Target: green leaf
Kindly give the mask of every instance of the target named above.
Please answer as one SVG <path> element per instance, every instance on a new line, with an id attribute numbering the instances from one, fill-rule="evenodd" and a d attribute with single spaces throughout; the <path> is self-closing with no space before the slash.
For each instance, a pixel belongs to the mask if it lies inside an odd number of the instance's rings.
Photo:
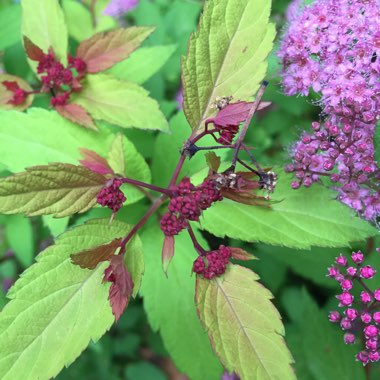
<path id="1" fill-rule="evenodd" d="M 125 373 L 126 379 L 131 380 L 136 380 L 134 379 L 143 380 L 166 380 L 167 378 L 164 373 L 155 366 L 147 362 L 141 362 L 139 363 L 135 363 L 127 365 L 125 369 Z"/>
<path id="2" fill-rule="evenodd" d="M 197 255 L 190 239 L 185 233 L 175 237 L 175 252 L 167 278 L 162 270 L 161 255 L 163 240 L 163 235 L 157 225 L 151 227 L 141 235 L 143 244 L 146 266 L 141 292 L 144 299 L 144 306 L 150 323 L 154 331 L 160 331 L 165 346 L 179 370 L 184 371 L 193 380 L 216 379 L 221 377 L 222 369 L 217 359 L 212 352 L 210 344 L 197 316 L 194 301 L 195 276 L 190 276 L 192 265 Z"/>
<path id="3" fill-rule="evenodd" d="M 287 349 L 282 336 L 285 332 L 279 313 L 270 301 L 272 294 L 257 281 L 259 277 L 253 272 L 246 268 L 231 264 L 223 277 L 219 277 L 210 281 L 197 276 L 196 293 L 195 298 L 200 318 L 207 330 L 214 349 L 226 369 L 230 372 L 235 371 L 243 380 L 247 379 L 297 379 L 290 364 L 293 360 L 290 353 Z"/>
<path id="4" fill-rule="evenodd" d="M 59 163 L 46 166 L 37 166 L 28 168 L 26 172 L 19 173 L 10 177 L 0 179 L 0 212 L 5 214 L 24 213 L 29 216 L 52 214 L 59 217 L 85 212 L 96 204 L 96 196 L 107 180 L 105 177 L 82 166 L 76 166 L 69 164 L 62 164 Z"/>
<path id="5" fill-rule="evenodd" d="M 14 45 L 20 41 L 21 15 L 21 7 L 18 3 L 5 8 L 0 11 L 0 26 L 1 24 L 0 33 L 0 52 L 11 46 Z"/>
<path id="6" fill-rule="evenodd" d="M 294 325 L 295 329 L 293 331 L 296 336 L 292 336 L 290 340 L 290 348 L 294 351 L 297 374 L 302 367 L 312 374 L 315 379 L 333 380 L 334 379 L 357 380 L 365 380 L 365 372 L 362 365 L 355 361 L 355 354 L 360 351 L 360 346 L 353 346 L 345 345 L 343 341 L 343 333 L 339 326 L 333 324 L 328 321 L 327 312 L 319 310 L 318 307 L 307 292 L 304 290 L 296 300 L 295 305 L 287 305 L 303 312 L 299 319 L 300 322 Z"/>
<path id="7" fill-rule="evenodd" d="M 117 64 L 107 71 L 107 73 L 111 74 L 119 79 L 130 81 L 139 84 L 141 84 L 145 82 L 160 70 L 172 55 L 177 48 L 177 45 L 168 45 L 164 46 L 160 46 L 144 47 L 137 50 L 127 59 Z"/>
<path id="8" fill-rule="evenodd" d="M 2 343 L 0 349 L 0 379 L 5 380 L 21 379 L 26 380 L 41 379 L 49 379 L 56 376 L 64 366 L 71 364 L 79 355 L 91 340 L 96 341 L 110 328 L 114 320 L 108 300 L 109 284 L 102 284 L 103 271 L 107 266 L 107 262 L 100 265 L 94 270 L 84 270 L 71 263 L 70 254 L 75 250 L 87 249 L 107 242 L 115 238 L 124 236 L 131 229 L 128 225 L 115 221 L 110 225 L 108 220 L 94 220 L 67 232 L 58 239 L 55 245 L 48 248 L 37 257 L 37 263 L 24 272 L 21 277 L 11 289 L 8 295 L 11 299 L 0 314 L 0 338 Z M 54 360 L 51 359 L 54 352 Z"/>
<path id="9" fill-rule="evenodd" d="M 266 58 L 272 48 L 272 44 L 275 34 L 274 25 L 269 23 L 271 0 L 209 0 L 205 5 L 198 30 L 191 37 L 187 54 L 182 66 L 182 73 L 184 88 L 184 111 L 193 131 L 203 128 L 203 122 L 212 112 L 209 106 L 214 102 L 216 97 L 231 96 L 240 100 L 248 100 L 255 94 L 266 73 L 267 67 Z"/>
<path id="10" fill-rule="evenodd" d="M 111 17 L 100 13 L 96 15 L 96 28 L 93 27 L 92 18 L 90 11 L 85 5 L 75 0 L 63 0 L 62 7 L 64 12 L 69 35 L 79 42 L 87 38 L 91 37 L 94 33 L 112 29 L 117 26 L 117 22 Z"/>
<path id="11" fill-rule="evenodd" d="M 61 234 L 65 231 L 69 222 L 69 217 L 60 218 L 56 218 L 51 215 L 44 215 L 42 216 L 43 224 L 50 230 L 51 236 L 56 237 Z"/>
<path id="12" fill-rule="evenodd" d="M 78 46 L 76 56 L 82 59 L 86 64 L 86 71 L 89 73 L 97 73 L 109 69 L 117 63 L 127 58 L 155 29 L 151 27 L 134 27 L 136 26 L 128 28 L 119 28 L 115 30 L 106 32 L 100 32 L 81 42 Z"/>
<path id="13" fill-rule="evenodd" d="M 100 119 L 125 128 L 131 127 L 167 131 L 168 127 L 167 122 L 159 109 L 157 102 L 148 96 L 148 92 L 141 87 L 131 82 L 124 82 L 105 74 L 97 74 L 93 75 L 88 75 L 83 83 L 84 87 L 82 91 L 73 98 L 73 102 L 77 103 L 82 106 L 96 119 Z"/>
<path id="14" fill-rule="evenodd" d="M 24 217 L 20 215 L 13 215 L 6 218 L 6 238 L 9 244 L 10 248 L 14 251 L 17 258 L 19 260 L 23 267 L 28 267 L 32 263 L 34 255 L 34 243 L 33 230 L 32 225 L 30 219 Z"/>
<path id="15" fill-rule="evenodd" d="M 125 138 L 122 134 L 118 134 L 113 141 L 110 148 L 108 155 L 108 159 L 107 161 L 114 172 L 115 173 L 124 176 L 126 176 L 125 150 L 124 143 Z"/>
<path id="16" fill-rule="evenodd" d="M 128 269 L 132 276 L 134 285 L 132 295 L 134 297 L 136 297 L 140 289 L 145 268 L 144 259 L 144 253 L 142 243 L 139 237 L 135 236 L 127 245 L 126 250 L 124 261 Z"/>
<path id="17" fill-rule="evenodd" d="M 320 185 L 316 184 L 309 188 L 293 190 L 291 186 L 292 177 L 280 171 L 277 186 L 272 198 L 281 201 L 270 206 L 272 208 L 244 205 L 226 199 L 217 203 L 205 212 L 201 225 L 206 230 L 219 237 L 225 236 L 251 242 L 256 241 L 274 245 L 308 249 L 312 246 L 331 247 L 337 247 L 348 246 L 350 242 L 362 240 L 370 236 L 377 234 L 377 230 L 367 222 L 355 216 L 354 211 L 341 203 L 333 199 L 335 193 Z"/>
<path id="18" fill-rule="evenodd" d="M 58 0 L 22 0 L 21 4 L 22 8 L 22 25 L 21 29 L 22 35 L 26 36 L 36 45 L 46 53 L 48 52 L 49 48 L 52 48 L 59 60 L 65 65 L 67 61 L 68 35 L 63 12 L 59 5 Z M 37 63 L 35 62 L 30 62 L 35 71 Z"/>

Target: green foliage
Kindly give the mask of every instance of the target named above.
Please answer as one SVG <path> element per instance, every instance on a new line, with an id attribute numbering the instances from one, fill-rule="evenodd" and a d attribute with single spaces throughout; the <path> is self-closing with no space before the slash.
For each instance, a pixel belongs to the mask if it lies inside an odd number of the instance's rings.
<path id="1" fill-rule="evenodd" d="M 333 199 L 334 193 L 326 188 L 317 184 L 310 188 L 303 188 L 296 191 L 291 188 L 291 176 L 280 173 L 276 191 L 273 197 L 280 202 L 272 204 L 270 208 L 239 204 L 229 200 L 224 200 L 206 211 L 202 223 L 202 228 L 220 237 L 226 236 L 251 242 L 256 241 L 274 245 L 285 246 L 292 248 L 304 248 L 308 249 L 312 246 L 331 247 L 337 247 L 348 246 L 350 242 L 362 240 L 377 233 L 376 229 L 372 227 L 369 223 L 354 216 L 354 212 L 346 206 Z"/>
<path id="2" fill-rule="evenodd" d="M 168 45 L 164 46 L 160 46 L 144 47 L 137 50 L 127 59 L 117 64 L 107 71 L 111 74 L 119 79 L 133 82 L 139 84 L 146 82 L 149 78 L 158 72 L 171 56 L 178 47 L 175 45 Z"/>
<path id="3" fill-rule="evenodd" d="M 96 119 L 100 119 L 125 128 L 130 127 L 167 131 L 168 129 L 167 123 L 163 115 L 159 109 L 157 102 L 148 97 L 148 92 L 136 84 L 129 82 L 123 82 L 109 75 L 102 74 L 91 75 L 86 77 L 84 89 L 74 98 L 74 102 L 82 106 Z"/>
<path id="4" fill-rule="evenodd" d="M 163 235 L 157 226 L 152 225 L 141 236 L 143 244 L 146 268 L 140 294 L 144 297 L 144 307 L 153 330 L 160 332 L 166 348 L 180 370 L 189 375 L 192 380 L 217 379 L 223 370 L 211 350 L 210 344 L 197 316 L 194 301 L 195 276 L 191 276 L 190 269 L 196 256 L 190 238 L 184 234 L 179 235 L 175 240 L 175 255 L 171 263 L 166 277 L 161 268 L 161 252 L 163 241 Z"/>
<path id="5" fill-rule="evenodd" d="M 5 8 L 5 9 L 0 11 L 0 26 L 1 24 L 0 33 L 0 51 L 1 51 L 19 42 L 20 40 L 20 35 L 19 31 L 21 26 L 21 7 L 19 4 L 15 4 Z"/>
<path id="6" fill-rule="evenodd" d="M 83 350 L 91 340 L 96 341 L 110 328 L 114 320 L 108 301 L 108 284 L 102 284 L 102 275 L 107 264 L 102 264 L 94 270 L 84 270 L 71 263 L 70 255 L 74 250 L 91 248 L 105 243 L 128 232 L 129 226 L 120 222 L 115 222 L 110 226 L 108 220 L 94 220 L 84 225 L 68 231 L 58 239 L 55 245 L 48 248 L 38 256 L 36 263 L 26 271 L 13 287 L 8 296 L 12 299 L 0 314 L 0 338 L 2 342 L 0 349 L 0 377 L 5 380 L 21 379 L 47 379 L 55 376 L 65 365 L 69 365 Z"/>
<path id="7" fill-rule="evenodd" d="M 295 297 L 286 299 L 285 303 L 287 310 L 291 310 L 297 319 L 289 330 L 289 336 L 287 340 L 292 351 L 295 357 L 295 362 L 296 372 L 300 380 L 320 379 L 327 380 L 341 379 L 354 380 L 362 380 L 366 378 L 362 367 L 354 359 L 355 353 L 361 349 L 356 345 L 352 346 L 343 344 L 343 333 L 328 321 L 327 316 L 327 311 L 321 311 L 305 290 L 295 294 Z"/>
<path id="8" fill-rule="evenodd" d="M 244 379 L 285 379 L 296 379 L 295 375 L 290 365 L 293 360 L 283 341 L 284 330 L 279 313 L 270 301 L 273 297 L 271 293 L 256 281 L 260 278 L 256 274 L 245 268 L 231 264 L 223 278 L 216 278 L 211 281 L 198 277 L 197 281 L 195 298 L 199 315 L 213 343 L 213 347 L 223 364 L 229 372 L 234 371 Z"/>
<path id="9" fill-rule="evenodd" d="M 20 173 L 0 180 L 0 213 L 7 214 L 23 213 L 30 216 L 52 214 L 57 217 L 61 217 L 84 212 L 94 206 L 96 202 L 96 196 L 100 190 L 106 183 L 106 178 L 82 166 L 76 166 L 68 164 L 53 164 L 46 166 L 39 166 L 28 168 L 26 172 Z"/>
<path id="10" fill-rule="evenodd" d="M 58 0 L 24 0 L 21 2 L 22 8 L 22 26 L 21 31 L 22 35 L 27 37 L 47 54 L 49 48 L 52 48 L 58 58 L 65 64 L 67 60 L 68 42 L 68 37 L 66 25 L 63 12 L 59 5 Z M 36 62 L 31 62 L 31 66 L 35 71 L 37 66 Z"/>
<path id="11" fill-rule="evenodd" d="M 215 101 L 216 97 L 231 96 L 235 99 L 244 100 L 250 99 L 256 92 L 265 75 L 267 68 L 266 58 L 271 49 L 275 33 L 274 25 L 269 23 L 271 2 L 267 0 L 210 0 L 205 5 L 198 31 L 191 36 L 187 56 L 182 65 L 182 73 L 184 88 L 184 110 L 192 130 L 198 130 L 203 127 L 202 123 L 211 113 L 210 105 Z"/>

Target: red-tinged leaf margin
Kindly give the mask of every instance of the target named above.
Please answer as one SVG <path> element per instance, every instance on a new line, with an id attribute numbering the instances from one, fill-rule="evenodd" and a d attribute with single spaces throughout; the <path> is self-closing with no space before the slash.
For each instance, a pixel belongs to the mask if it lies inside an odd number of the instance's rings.
<path id="1" fill-rule="evenodd" d="M 0 110 L 4 109 L 5 110 L 13 109 L 15 110 L 22 111 L 28 108 L 32 104 L 34 97 L 33 90 L 31 86 L 25 81 L 23 79 L 13 75 L 7 74 L 0 74 Z M 22 90 L 26 93 L 25 100 L 20 104 L 12 104 L 15 94 L 14 90 L 18 88 Z"/>
<path id="2" fill-rule="evenodd" d="M 227 127 L 233 125 L 238 125 L 246 120 L 254 102 L 247 102 L 241 101 L 236 103 L 230 103 L 220 110 L 215 117 L 209 118 L 206 121 L 206 125 L 212 123 L 221 127 Z M 261 102 L 258 107 L 258 111 L 266 108 L 272 104 L 269 102 Z"/>
<path id="3" fill-rule="evenodd" d="M 114 172 L 109 165 L 106 159 L 105 159 L 93 151 L 85 148 L 80 148 L 80 152 L 84 159 L 79 161 L 82 165 L 95 172 L 104 175 L 110 174 L 114 175 Z"/>
<path id="4" fill-rule="evenodd" d="M 223 276 L 208 280 L 198 275 L 196 281 L 195 299 L 198 315 L 208 335 L 214 351 L 228 372 L 236 372 L 242 380 L 249 379 L 266 379 L 297 380 L 291 364 L 295 362 L 283 339 L 285 332 L 280 314 L 271 301 L 273 295 L 263 285 L 258 282 L 259 276 L 247 268 L 238 265 L 230 264 Z M 265 349 L 257 351 L 265 345 Z"/>
<path id="5" fill-rule="evenodd" d="M 112 310 L 116 321 L 118 321 L 127 306 L 129 302 L 130 297 L 132 296 L 134 284 L 130 273 L 124 263 L 124 255 L 113 255 L 110 260 L 110 264 L 105 270 L 104 275 L 103 282 L 111 282 L 112 284 L 109 290 L 109 299 Z"/>
<path id="6" fill-rule="evenodd" d="M 162 251 L 162 264 L 163 270 L 166 276 L 168 276 L 168 268 L 174 256 L 174 244 L 175 246 L 174 236 L 165 236 Z"/>
<path id="7" fill-rule="evenodd" d="M 63 117 L 70 121 L 89 129 L 93 130 L 98 131 L 98 129 L 94 121 L 87 111 L 81 106 L 77 104 L 73 103 L 68 104 L 55 106 L 56 111 Z"/>
<path id="8" fill-rule="evenodd" d="M 232 254 L 232 258 L 236 260 L 246 261 L 253 260 L 257 260 L 257 257 L 240 248 L 236 247 L 230 247 Z"/>
<path id="9" fill-rule="evenodd" d="M 98 264 L 102 262 L 110 260 L 120 246 L 121 238 L 116 238 L 110 242 L 105 244 L 76 253 L 70 255 L 72 263 L 79 266 L 84 269 L 95 269 Z"/>
<path id="10" fill-rule="evenodd" d="M 25 51 L 27 55 L 31 60 L 39 62 L 45 57 L 45 54 L 41 48 L 40 48 L 31 41 L 28 37 L 24 36 L 23 35 L 24 47 Z"/>
<path id="11" fill-rule="evenodd" d="M 107 70 L 117 63 L 127 58 L 132 52 L 138 48 L 145 39 L 154 31 L 153 27 L 135 27 L 123 28 L 107 32 L 100 32 L 85 40 L 80 43 L 77 50 L 77 57 L 81 58 L 86 64 L 88 73 L 95 73 Z"/>

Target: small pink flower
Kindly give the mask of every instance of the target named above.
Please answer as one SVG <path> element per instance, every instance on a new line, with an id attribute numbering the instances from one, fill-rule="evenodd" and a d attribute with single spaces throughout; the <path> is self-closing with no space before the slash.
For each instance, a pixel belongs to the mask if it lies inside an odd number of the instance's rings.
<path id="1" fill-rule="evenodd" d="M 353 321 L 358 317 L 358 313 L 356 309 L 350 308 L 348 308 L 345 312 L 346 317 L 351 321 Z"/>
<path id="2" fill-rule="evenodd" d="M 333 278 L 335 278 L 339 273 L 340 275 L 339 269 L 337 269 L 337 268 L 333 266 L 328 268 L 328 272 L 327 276 Z"/>
<path id="3" fill-rule="evenodd" d="M 360 277 L 364 278 L 365 279 L 369 279 L 373 278 L 376 273 L 376 271 L 372 266 L 368 265 L 361 268 L 360 269 Z"/>
<path id="4" fill-rule="evenodd" d="M 351 321 L 347 318 L 343 318 L 341 321 L 340 325 L 343 330 L 347 330 L 351 329 L 352 325 Z"/>
<path id="5" fill-rule="evenodd" d="M 347 258 L 341 254 L 336 258 L 336 261 L 335 259 L 336 264 L 343 266 L 346 266 L 347 264 Z"/>
<path id="6" fill-rule="evenodd" d="M 376 289 L 374 293 L 374 298 L 377 300 L 375 301 L 380 301 L 380 289 Z"/>
<path id="7" fill-rule="evenodd" d="M 373 338 L 377 337 L 378 333 L 378 329 L 377 327 L 372 325 L 369 325 L 365 327 L 363 331 L 365 336 L 368 338 Z"/>
<path id="8" fill-rule="evenodd" d="M 370 352 L 369 355 L 368 355 L 371 362 L 378 362 L 380 359 L 380 353 L 377 351 L 373 352 Z"/>
<path id="9" fill-rule="evenodd" d="M 351 306 L 352 303 L 354 299 L 354 296 L 348 292 L 343 292 L 341 295 L 337 295 L 336 298 L 340 301 L 339 306 Z"/>
<path id="10" fill-rule="evenodd" d="M 380 312 L 375 312 L 373 315 L 373 319 L 375 322 L 375 323 L 379 324 L 380 322 Z"/>
<path id="11" fill-rule="evenodd" d="M 362 252 L 360 251 L 356 252 L 353 252 L 351 256 L 353 261 L 357 264 L 359 264 L 363 262 L 364 256 Z"/>
<path id="12" fill-rule="evenodd" d="M 372 319 L 371 314 L 367 312 L 366 312 L 362 314 L 361 317 L 362 322 L 366 324 L 370 323 Z"/>
<path id="13" fill-rule="evenodd" d="M 366 304 L 367 303 L 371 302 L 372 299 L 369 293 L 364 291 L 362 291 L 360 295 L 361 301 Z"/>
<path id="14" fill-rule="evenodd" d="M 372 339 L 367 339 L 365 344 L 367 349 L 373 351 L 377 350 L 378 346 L 378 340 L 375 338 L 370 338 Z"/>
<path id="15" fill-rule="evenodd" d="M 344 291 L 348 291 L 348 290 L 352 289 L 353 285 L 351 280 L 346 279 L 341 282 L 341 286 Z M 379 295 L 380 297 L 380 293 L 379 291 Z"/>
<path id="16" fill-rule="evenodd" d="M 355 276 L 357 272 L 357 268 L 352 267 L 348 267 L 346 271 L 348 275 L 353 276 Z"/>
<path id="17" fill-rule="evenodd" d="M 360 352 L 356 355 L 356 359 L 361 362 L 362 362 L 364 366 L 365 365 L 369 362 L 369 358 L 367 352 L 364 351 Z"/>
<path id="18" fill-rule="evenodd" d="M 354 344 L 355 342 L 355 335 L 351 333 L 346 333 L 344 336 L 344 340 L 345 344 Z"/>
<path id="19" fill-rule="evenodd" d="M 340 313 L 337 311 L 331 311 L 329 314 L 329 321 L 335 323 L 339 322 L 341 319 Z"/>

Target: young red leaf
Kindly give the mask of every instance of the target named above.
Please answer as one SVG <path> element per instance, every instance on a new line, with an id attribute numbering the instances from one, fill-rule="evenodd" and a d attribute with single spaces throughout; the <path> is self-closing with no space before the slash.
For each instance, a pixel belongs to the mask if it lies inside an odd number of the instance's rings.
<path id="1" fill-rule="evenodd" d="M 250 109 L 252 108 L 253 102 L 245 102 L 241 101 L 236 103 L 231 103 L 226 106 L 218 112 L 218 114 L 214 117 L 206 120 L 206 125 L 212 123 L 221 127 L 226 127 L 232 125 L 238 125 L 246 120 L 248 116 Z M 259 104 L 258 110 L 263 109 L 267 107 L 272 103 L 267 102 L 263 102 Z"/>
<path id="2" fill-rule="evenodd" d="M 79 105 L 74 103 L 69 103 L 71 104 L 59 105 L 55 106 L 55 108 L 60 115 L 69 120 L 86 128 L 94 130 L 98 130 L 91 116 L 87 112 L 84 108 Z"/>
<path id="3" fill-rule="evenodd" d="M 100 156 L 95 152 L 91 150 L 83 148 L 82 149 L 81 147 L 80 152 L 84 158 L 84 159 L 79 161 L 81 164 L 94 172 L 104 175 L 108 174 L 112 174 L 114 173 L 112 169 L 110 167 L 107 161 L 107 160 Z"/>
<path id="4" fill-rule="evenodd" d="M 87 72 L 92 73 L 100 72 L 108 69 L 117 63 L 127 58 L 154 30 L 152 27 L 132 27 L 124 29 L 119 29 L 108 32 L 101 32 L 81 42 L 77 50 L 77 56 L 86 62 L 87 68 Z"/>
<path id="5" fill-rule="evenodd" d="M 162 261 L 163 271 L 167 277 L 167 273 L 169 265 L 174 255 L 174 236 L 165 236 L 162 252 Z"/>
<path id="6" fill-rule="evenodd" d="M 240 248 L 234 247 L 230 247 L 230 248 L 232 252 L 232 257 L 237 260 L 247 261 L 249 260 L 253 260 L 258 259 L 253 255 Z"/>
<path id="7" fill-rule="evenodd" d="M 122 239 L 118 238 L 106 244 L 101 245 L 94 248 L 91 248 L 72 255 L 70 256 L 73 264 L 78 265 L 84 269 L 95 269 L 97 265 L 101 262 L 106 261 L 111 259 L 115 252 L 119 247 Z"/>
<path id="8" fill-rule="evenodd" d="M 28 83 L 19 77 L 7 74 L 0 74 L 0 109 L 14 109 L 22 111 L 30 106 L 33 100 L 33 94 L 31 94 L 32 90 Z"/>
<path id="9" fill-rule="evenodd" d="M 45 53 L 27 37 L 23 35 L 24 44 L 24 48 L 27 55 L 31 60 L 40 62 L 45 56 Z"/>
<path id="10" fill-rule="evenodd" d="M 133 291 L 133 283 L 131 275 L 126 267 L 124 263 L 124 256 L 122 255 L 111 256 L 109 267 L 106 268 L 104 274 L 103 282 L 107 281 L 112 283 L 109 292 L 109 300 L 114 315 L 117 322 L 124 311 L 128 303 Z"/>

